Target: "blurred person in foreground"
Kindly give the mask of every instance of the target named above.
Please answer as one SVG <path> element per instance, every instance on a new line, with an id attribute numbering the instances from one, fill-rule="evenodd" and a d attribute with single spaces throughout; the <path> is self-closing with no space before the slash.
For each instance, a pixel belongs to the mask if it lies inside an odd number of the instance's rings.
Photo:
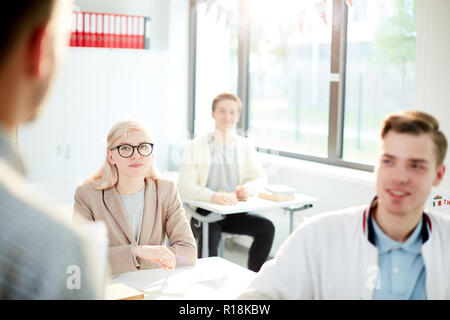
<path id="1" fill-rule="evenodd" d="M 15 147 L 15 137 L 17 128 L 20 124 L 32 121 L 38 116 L 57 69 L 62 60 L 69 41 L 72 2 L 68 0 L 23 0 L 8 3 L 7 9 L 1 11 L 0 28 L 0 40 L 2 47 L 0 54 L 0 255 L 0 299 L 99 299 L 103 297 L 104 285 L 104 273 L 99 270 L 98 260 L 94 258 L 94 251 L 85 238 L 84 233 L 63 218 L 64 214 L 48 204 L 39 203 L 39 196 L 29 191 L 23 177 L 25 169 Z M 38 142 L 45 144 L 45 136 Z"/>

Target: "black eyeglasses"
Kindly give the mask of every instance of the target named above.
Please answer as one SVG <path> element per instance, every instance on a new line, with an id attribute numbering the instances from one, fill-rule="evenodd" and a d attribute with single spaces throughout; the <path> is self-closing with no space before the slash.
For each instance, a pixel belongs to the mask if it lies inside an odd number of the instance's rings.
<path id="1" fill-rule="evenodd" d="M 135 148 L 137 149 L 138 153 L 142 156 L 148 156 L 152 153 L 154 144 L 152 143 L 142 143 L 136 146 L 133 146 L 129 144 L 123 144 L 110 149 L 112 152 L 114 149 L 118 149 L 118 152 L 121 157 L 126 158 L 131 157 L 134 153 Z"/>

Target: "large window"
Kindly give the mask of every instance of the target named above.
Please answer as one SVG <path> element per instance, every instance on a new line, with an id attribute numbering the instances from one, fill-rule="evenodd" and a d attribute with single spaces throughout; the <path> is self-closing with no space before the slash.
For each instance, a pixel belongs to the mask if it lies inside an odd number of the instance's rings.
<path id="1" fill-rule="evenodd" d="M 234 0 L 230 1 L 193 1 L 196 12 L 196 67 L 194 96 L 195 124 L 192 134 L 200 134 L 206 129 L 205 124 L 210 124 L 210 104 L 213 97 L 220 92 L 225 90 L 240 94 L 246 109 L 241 127 L 257 144 L 260 150 L 275 150 L 279 155 L 369 170 L 373 169 L 382 118 L 389 112 L 413 107 L 416 24 L 416 0 Z M 217 13 L 223 11 L 226 2 L 233 14 L 232 23 L 221 23 Z"/>
<path id="2" fill-rule="evenodd" d="M 349 11 L 348 19 L 345 94 L 345 104 L 343 154 L 343 158 L 350 161 L 371 163 L 375 157 L 379 135 L 379 128 L 385 114 L 395 110 L 412 108 L 414 96 L 414 72 L 416 37 L 416 4 L 414 0 L 357 0 Z"/>
<path id="3" fill-rule="evenodd" d="M 328 144 L 329 83 L 331 39 L 331 24 L 326 25 L 313 6 L 303 7 L 301 1 L 286 3 L 280 7 L 281 2 L 268 0 L 252 0 L 250 8 L 250 45 L 249 68 L 249 98 L 248 102 L 249 114 L 249 132 L 259 144 L 268 149 L 316 155 L 326 157 Z M 331 16 L 331 1 L 325 11 Z M 303 15 L 300 20 L 296 12 L 302 10 Z M 300 21 L 304 26 L 299 26 Z"/>
<path id="4" fill-rule="evenodd" d="M 197 30 L 196 35 L 195 100 L 195 123 L 194 128 L 196 134 L 204 133 L 211 130 L 211 105 L 212 101 L 217 94 L 226 91 L 237 94 L 238 62 L 238 19 L 237 0 L 229 0 L 225 1 L 217 2 L 213 5 L 207 2 L 200 3 L 196 8 Z"/>

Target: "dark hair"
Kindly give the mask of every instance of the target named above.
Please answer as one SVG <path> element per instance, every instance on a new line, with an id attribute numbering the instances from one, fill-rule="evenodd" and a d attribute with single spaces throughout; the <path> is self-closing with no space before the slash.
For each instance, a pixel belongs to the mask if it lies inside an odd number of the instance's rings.
<path id="1" fill-rule="evenodd" d="M 386 116 L 381 127 L 381 137 L 384 138 L 388 132 L 392 130 L 398 133 L 405 133 L 417 135 L 424 134 L 430 134 L 435 145 L 437 165 L 441 165 L 444 161 L 447 150 L 447 139 L 439 127 L 439 123 L 436 118 L 426 113 L 419 111 L 399 111 L 401 112 L 391 113 Z"/>
<path id="2" fill-rule="evenodd" d="M 27 30 L 49 19 L 50 17 L 53 6 L 55 0 L 18 0 L 14 1 L 10 1 L 6 7 L 0 12 L 0 42 L 2 45 L 2 50 L 0 50 L 0 67 L 4 64 L 6 58 L 16 43 L 24 34 Z"/>

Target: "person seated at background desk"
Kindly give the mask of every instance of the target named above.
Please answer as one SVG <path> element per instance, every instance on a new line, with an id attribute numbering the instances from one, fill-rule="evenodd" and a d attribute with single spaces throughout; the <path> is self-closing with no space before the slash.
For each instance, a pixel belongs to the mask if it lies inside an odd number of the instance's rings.
<path id="1" fill-rule="evenodd" d="M 237 135 L 234 130 L 240 116 L 241 108 L 241 100 L 232 93 L 222 93 L 213 100 L 212 107 L 212 116 L 215 121 L 215 132 L 195 138 L 185 150 L 180 171 L 178 186 L 181 195 L 186 198 L 195 200 L 208 201 L 223 205 L 234 205 L 240 200 L 244 200 L 267 182 L 266 176 L 262 165 L 258 158 L 255 149 L 246 138 Z M 209 224 L 209 244 L 210 256 L 217 256 L 217 251 L 222 231 L 235 234 L 252 236 L 254 239 L 249 251 L 248 268 L 254 271 L 258 271 L 269 255 L 273 240 L 275 228 L 271 221 L 261 216 L 250 213 L 228 214 L 223 220 Z M 202 245 L 201 227 L 196 218 L 191 218 L 191 224 L 194 234 L 199 240 L 198 248 L 200 257 Z M 198 208 L 197 212 L 202 215 L 208 215 L 209 211 Z"/>
<path id="2" fill-rule="evenodd" d="M 280 248 L 273 260 L 267 262 L 249 287 L 239 298 L 312 299 L 450 299 L 450 217 L 424 212 L 425 203 L 433 186 L 439 185 L 445 173 L 444 159 L 447 149 L 447 141 L 435 118 L 425 113 L 413 111 L 406 111 L 388 115 L 382 125 L 379 157 L 375 168 L 376 180 L 376 196 L 368 207 L 347 209 L 313 218 L 301 225 Z"/>
<path id="3" fill-rule="evenodd" d="M 110 131 L 107 138 L 106 160 L 99 172 L 78 187 L 75 194 L 74 215 L 74 221 L 81 217 L 89 221 L 103 220 L 107 225 L 109 236 L 109 257 L 112 274 L 116 274 L 143 269 L 161 267 L 165 269 L 173 269 L 177 265 L 185 265 L 196 264 L 196 244 L 175 185 L 169 180 L 158 178 L 155 171 L 153 143 L 145 126 L 137 121 L 131 120 L 122 120 L 115 124 Z M 164 245 L 166 233 L 170 242 L 169 249 Z"/>

